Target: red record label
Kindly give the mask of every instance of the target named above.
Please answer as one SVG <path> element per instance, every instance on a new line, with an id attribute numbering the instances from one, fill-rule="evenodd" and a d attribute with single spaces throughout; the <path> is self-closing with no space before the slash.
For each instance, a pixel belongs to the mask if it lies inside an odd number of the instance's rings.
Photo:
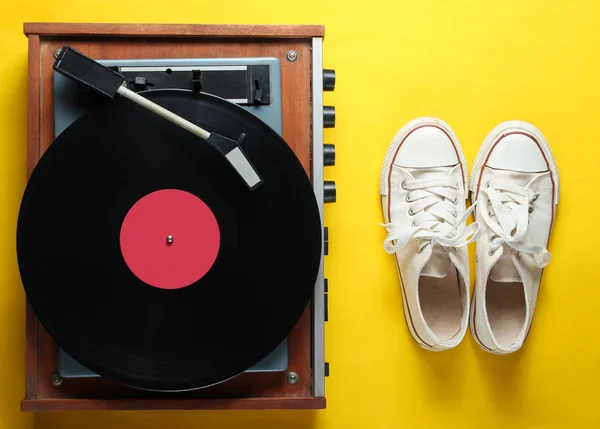
<path id="1" fill-rule="evenodd" d="M 218 222 L 211 210 L 201 199 L 187 192 L 174 189 L 165 189 L 148 194 L 135 203 L 124 218 L 120 233 L 120 246 L 123 257 L 130 270 L 141 280 L 151 286 L 163 289 L 178 289 L 188 286 L 202 278 L 212 267 L 218 255 L 220 244 L 220 234 Z"/>

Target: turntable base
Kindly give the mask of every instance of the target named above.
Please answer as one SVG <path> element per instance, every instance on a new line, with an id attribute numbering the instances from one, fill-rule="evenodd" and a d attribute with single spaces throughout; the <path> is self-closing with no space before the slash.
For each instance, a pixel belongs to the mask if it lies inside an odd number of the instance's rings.
<path id="1" fill-rule="evenodd" d="M 75 24 L 29 23 L 23 27 L 29 43 L 28 138 L 28 175 L 32 173 L 40 157 L 51 144 L 56 135 L 53 61 L 55 51 L 68 44 L 94 58 L 109 60 L 212 58 L 276 58 L 280 66 L 281 90 L 281 135 L 292 149 L 315 186 L 315 191 L 322 205 L 322 165 L 314 163 L 323 157 L 314 155 L 315 147 L 322 145 L 322 130 L 312 128 L 323 123 L 321 59 L 324 30 L 323 26 L 184 25 Z M 314 409 L 325 408 L 324 381 L 328 369 L 323 353 L 324 287 L 322 268 L 313 299 L 287 338 L 287 364 L 284 371 L 280 364 L 271 365 L 276 370 L 250 370 L 228 381 L 203 389 L 174 393 L 163 393 L 130 388 L 90 373 L 71 362 L 77 376 L 65 377 L 65 355 L 40 324 L 32 308 L 27 306 L 26 396 L 21 405 L 23 411 L 88 410 L 124 409 L 129 410 L 152 409 Z"/>

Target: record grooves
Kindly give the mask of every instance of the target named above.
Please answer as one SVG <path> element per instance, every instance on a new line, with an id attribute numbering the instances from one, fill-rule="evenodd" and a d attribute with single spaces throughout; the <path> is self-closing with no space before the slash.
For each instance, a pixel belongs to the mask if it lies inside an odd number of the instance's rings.
<path id="1" fill-rule="evenodd" d="M 234 139 L 245 133 L 242 148 L 265 182 L 257 190 L 251 192 L 223 157 L 198 137 L 128 101 L 119 100 L 78 119 L 59 136 L 40 159 L 28 182 L 19 214 L 17 237 L 18 262 L 25 290 L 36 315 L 55 341 L 80 363 L 103 376 L 136 388 L 166 391 L 196 389 L 218 383 L 239 374 L 263 358 L 285 338 L 309 303 L 319 268 L 322 237 L 318 209 L 309 178 L 287 143 L 271 128 L 240 107 L 214 96 L 174 90 L 144 92 L 146 97 L 206 129 Z M 155 287 L 143 281 L 133 272 L 123 256 L 121 234 L 127 214 L 140 200 L 154 193 L 167 190 L 183 191 L 207 206 L 218 224 L 218 245 L 215 258 L 198 280 L 176 288 Z M 164 222 L 176 224 L 188 206 L 163 201 L 133 221 L 140 222 L 155 219 L 159 209 L 167 213 Z M 194 235 L 184 224 L 169 244 L 163 230 L 158 233 L 160 253 L 171 244 L 174 251 L 182 238 Z M 190 248 L 201 252 L 209 245 L 197 245 L 190 239 Z M 183 265 L 165 265 L 162 271 L 185 269 Z"/>

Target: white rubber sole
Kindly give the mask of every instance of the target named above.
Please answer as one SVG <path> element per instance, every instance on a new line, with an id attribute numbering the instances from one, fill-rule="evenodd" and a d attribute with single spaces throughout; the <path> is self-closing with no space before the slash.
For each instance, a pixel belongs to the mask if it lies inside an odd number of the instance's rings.
<path id="1" fill-rule="evenodd" d="M 494 349 L 492 349 L 486 346 L 479 341 L 478 335 L 475 334 L 476 331 L 474 325 L 475 321 L 474 320 L 474 309 L 475 295 L 474 293 L 472 299 L 473 301 L 470 308 L 469 321 L 469 328 L 471 332 L 471 336 L 475 342 L 483 351 L 496 355 L 503 355 L 503 353 L 499 353 Z"/>
<path id="2" fill-rule="evenodd" d="M 437 352 L 439 350 L 424 343 L 420 340 L 409 321 L 411 316 L 407 307 L 406 302 L 403 295 L 402 299 L 403 307 L 405 322 L 411 336 L 416 343 L 425 350 Z M 400 287 L 404 287 L 402 284 Z M 404 291 L 403 294 L 404 296 Z"/>
<path id="3" fill-rule="evenodd" d="M 469 189 L 473 195 L 478 195 L 478 189 L 479 185 L 478 180 L 480 176 L 483 165 L 487 158 L 490 150 L 496 141 L 505 133 L 512 131 L 522 131 L 533 135 L 540 144 L 541 148 L 548 163 L 555 186 L 553 199 L 555 207 L 559 201 L 559 189 L 560 187 L 558 171 L 554 157 L 550 147 L 544 136 L 536 127 L 529 123 L 521 121 L 507 121 L 498 125 L 488 133 L 481 146 L 476 156 L 471 172 L 469 183 Z"/>
<path id="4" fill-rule="evenodd" d="M 457 150 L 459 158 L 459 162 L 463 167 L 463 175 L 465 194 L 465 199 L 468 198 L 468 173 L 467 164 L 457 136 L 448 124 L 442 120 L 432 117 L 421 117 L 412 120 L 403 126 L 395 135 L 386 153 L 381 170 L 380 177 L 380 195 L 388 195 L 387 182 L 393 156 L 400 144 L 413 129 L 425 125 L 433 125 L 443 129 L 451 138 Z"/>
<path id="5" fill-rule="evenodd" d="M 503 356 L 514 353 L 520 350 L 521 348 L 515 350 L 510 352 L 500 352 L 496 349 L 492 349 L 486 346 L 480 342 L 478 336 L 474 334 L 475 330 L 474 329 L 474 305 L 471 305 L 471 308 L 469 318 L 469 328 L 472 334 L 471 336 L 477 345 L 484 351 L 491 354 L 499 356 Z"/>

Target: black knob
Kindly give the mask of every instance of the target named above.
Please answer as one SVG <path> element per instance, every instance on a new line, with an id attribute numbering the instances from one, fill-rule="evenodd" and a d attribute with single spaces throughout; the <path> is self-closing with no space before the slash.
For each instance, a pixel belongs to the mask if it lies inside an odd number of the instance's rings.
<path id="1" fill-rule="evenodd" d="M 326 91 L 333 91 L 335 88 L 335 83 L 336 77 L 335 70 L 328 69 L 324 69 L 323 72 L 323 90 Z"/>
<path id="2" fill-rule="evenodd" d="M 336 186 L 335 181 L 325 181 L 324 184 L 324 202 L 327 203 L 331 203 L 336 202 Z"/>
<path id="3" fill-rule="evenodd" d="M 334 166 L 335 164 L 335 145 L 331 144 L 324 144 L 323 147 L 323 158 L 324 166 Z"/>
<path id="4" fill-rule="evenodd" d="M 335 107 L 333 106 L 323 106 L 323 124 L 324 128 L 334 128 L 335 126 Z"/>

